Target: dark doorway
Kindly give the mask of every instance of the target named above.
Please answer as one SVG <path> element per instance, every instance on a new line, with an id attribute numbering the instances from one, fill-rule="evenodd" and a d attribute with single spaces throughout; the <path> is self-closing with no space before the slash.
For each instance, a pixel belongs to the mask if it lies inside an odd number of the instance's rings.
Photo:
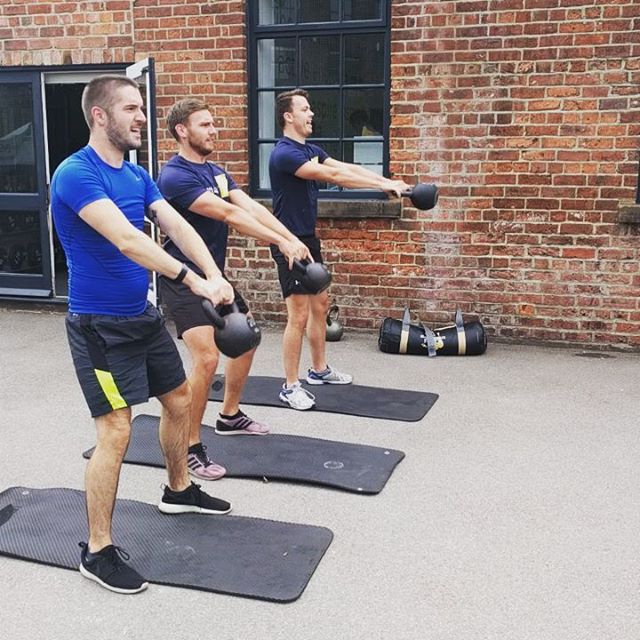
<path id="1" fill-rule="evenodd" d="M 67 157 L 87 144 L 89 137 L 89 130 L 84 118 L 81 106 L 81 97 L 86 83 L 66 83 L 62 84 L 45 84 L 49 165 L 49 175 L 52 176 L 59 164 Z M 53 231 L 53 246 L 55 277 L 54 282 L 54 297 L 68 297 L 68 275 L 65 256 L 54 226 Z"/>

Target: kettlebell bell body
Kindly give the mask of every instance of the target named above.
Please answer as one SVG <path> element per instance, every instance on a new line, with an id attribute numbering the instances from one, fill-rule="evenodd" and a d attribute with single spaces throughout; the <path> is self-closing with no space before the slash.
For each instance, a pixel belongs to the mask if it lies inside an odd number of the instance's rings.
<path id="1" fill-rule="evenodd" d="M 342 324 L 339 319 L 339 310 L 337 305 L 332 305 L 328 311 L 326 319 L 326 341 L 338 341 L 342 338 L 344 331 Z"/>

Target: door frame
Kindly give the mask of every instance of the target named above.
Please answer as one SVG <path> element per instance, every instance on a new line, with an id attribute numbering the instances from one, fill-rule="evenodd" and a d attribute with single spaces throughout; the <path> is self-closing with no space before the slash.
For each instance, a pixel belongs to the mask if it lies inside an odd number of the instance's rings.
<path id="1" fill-rule="evenodd" d="M 51 234 L 50 221 L 48 213 L 49 195 L 46 171 L 46 123 L 43 112 L 43 89 L 42 74 L 36 71 L 13 68 L 9 70 L 0 70 L 0 83 L 15 84 L 32 84 L 32 132 L 34 147 L 34 161 L 36 172 L 37 193 L 20 193 L 0 192 L 0 211 L 37 212 L 40 232 L 39 237 L 42 256 L 42 273 L 38 274 L 0 273 L 0 296 L 17 296 L 45 298 L 52 295 L 52 251 L 49 240 Z"/>

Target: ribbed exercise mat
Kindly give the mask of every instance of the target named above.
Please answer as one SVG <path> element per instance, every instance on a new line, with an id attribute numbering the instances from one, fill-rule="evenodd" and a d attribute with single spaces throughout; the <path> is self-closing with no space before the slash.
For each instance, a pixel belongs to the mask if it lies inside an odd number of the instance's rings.
<path id="1" fill-rule="evenodd" d="M 126 550 L 131 557 L 130 564 L 150 582 L 280 602 L 292 601 L 300 596 L 333 538 L 332 532 L 328 528 L 245 517 L 191 514 L 163 515 L 155 505 L 131 500 L 117 500 L 113 520 L 114 543 Z M 87 540 L 85 496 L 81 491 L 63 488 L 39 489 L 12 487 L 0 493 L 0 554 L 60 567 L 77 570 L 80 562 L 78 542 Z"/>
<path id="2" fill-rule="evenodd" d="M 405 455 L 402 451 L 363 445 L 281 434 L 271 434 L 264 436 L 239 436 L 217 435 L 212 427 L 203 424 L 201 431 L 202 442 L 207 447 L 208 453 L 215 461 L 226 467 L 228 476 L 239 477 L 255 477 L 270 480 L 280 480 L 313 483 L 360 493 L 373 494 L 380 492 L 395 468 Z M 164 461 L 158 438 L 159 417 L 147 415 L 138 415 L 133 420 L 131 437 L 124 462 L 152 466 L 164 467 Z M 93 448 L 83 453 L 86 459 L 91 456 Z"/>
<path id="3" fill-rule="evenodd" d="M 355 385 L 308 385 L 303 382 L 303 386 L 309 390 L 316 398 L 315 410 L 319 411 L 410 422 L 420 421 L 437 401 L 438 395 L 433 393 Z M 281 378 L 261 376 L 249 376 L 240 401 L 244 404 L 283 407 L 287 406 L 278 398 L 283 381 Z M 209 394 L 209 400 L 222 402 L 224 391 L 224 377 L 216 375 Z"/>

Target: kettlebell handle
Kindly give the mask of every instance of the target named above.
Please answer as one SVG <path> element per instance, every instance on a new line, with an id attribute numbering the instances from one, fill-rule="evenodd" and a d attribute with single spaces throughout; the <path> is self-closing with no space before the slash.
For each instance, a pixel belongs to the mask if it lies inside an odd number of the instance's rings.
<path id="1" fill-rule="evenodd" d="M 203 309 L 208 318 L 209 318 L 216 328 L 221 329 L 225 328 L 225 321 L 223 317 L 209 299 L 203 299 L 202 304 Z M 232 312 L 238 312 L 238 307 L 235 301 L 231 304 Z"/>
<path id="2" fill-rule="evenodd" d="M 329 324 L 334 321 L 338 319 L 339 315 L 339 308 L 338 306 L 334 304 L 329 307 L 327 314 L 327 321 Z"/>

